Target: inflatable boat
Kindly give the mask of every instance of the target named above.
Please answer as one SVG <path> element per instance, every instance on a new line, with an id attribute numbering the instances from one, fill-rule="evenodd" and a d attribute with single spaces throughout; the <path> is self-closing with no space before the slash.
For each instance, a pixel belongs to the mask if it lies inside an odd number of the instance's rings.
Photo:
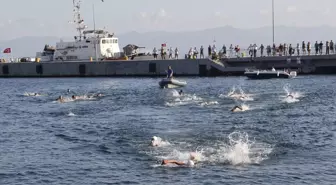
<path id="1" fill-rule="evenodd" d="M 175 79 L 169 78 L 165 78 L 163 79 L 159 82 L 160 89 L 161 88 L 176 88 L 183 87 L 188 84 L 184 81 L 180 81 Z"/>

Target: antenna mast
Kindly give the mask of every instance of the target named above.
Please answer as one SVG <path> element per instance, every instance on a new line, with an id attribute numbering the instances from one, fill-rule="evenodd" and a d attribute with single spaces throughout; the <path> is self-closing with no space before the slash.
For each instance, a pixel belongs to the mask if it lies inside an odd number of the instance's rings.
<path id="1" fill-rule="evenodd" d="M 81 0 L 73 0 L 73 6 L 74 20 L 73 20 L 77 27 L 76 28 L 79 34 L 79 39 L 80 41 L 83 35 L 83 30 L 85 30 L 87 26 L 84 24 L 84 20 L 81 18 L 80 9 L 81 4 Z"/>

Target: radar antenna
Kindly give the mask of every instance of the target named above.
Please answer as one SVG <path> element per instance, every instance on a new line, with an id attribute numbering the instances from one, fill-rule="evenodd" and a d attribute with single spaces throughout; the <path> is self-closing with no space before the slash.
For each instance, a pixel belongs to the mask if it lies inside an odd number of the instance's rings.
<path id="1" fill-rule="evenodd" d="M 83 30 L 84 30 L 88 27 L 84 24 L 84 20 L 81 17 L 80 11 L 81 5 L 81 0 L 73 0 L 73 11 L 74 15 L 73 22 L 76 24 L 77 28 L 76 26 L 77 31 L 79 34 L 79 39 L 80 41 L 83 35 Z"/>

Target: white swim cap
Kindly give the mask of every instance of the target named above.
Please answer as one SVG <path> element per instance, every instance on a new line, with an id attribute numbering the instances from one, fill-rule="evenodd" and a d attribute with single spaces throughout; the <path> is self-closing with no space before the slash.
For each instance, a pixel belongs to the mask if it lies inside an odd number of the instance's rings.
<path id="1" fill-rule="evenodd" d="M 157 140 L 157 137 L 155 136 L 153 136 L 152 139 L 153 140 L 155 140 L 153 141 Z"/>

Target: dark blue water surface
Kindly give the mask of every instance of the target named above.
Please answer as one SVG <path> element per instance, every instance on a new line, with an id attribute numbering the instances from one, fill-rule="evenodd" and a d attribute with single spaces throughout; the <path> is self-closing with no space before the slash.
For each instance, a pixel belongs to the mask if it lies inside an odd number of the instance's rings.
<path id="1" fill-rule="evenodd" d="M 251 81 L 241 77 L 219 78 L 184 78 L 189 84 L 183 89 L 186 95 L 179 97 L 176 90 L 158 89 L 158 79 L 137 78 L 131 79 L 96 78 L 28 79 L 0 79 L 1 92 L 0 125 L 0 184 L 14 185 L 76 184 L 80 185 L 123 184 L 267 184 L 277 185 L 290 184 L 336 184 L 336 148 L 335 132 L 336 115 L 335 98 L 336 76 L 304 76 L 289 80 L 273 80 Z M 247 94 L 251 95 L 251 100 L 244 103 L 249 109 L 244 112 L 231 113 L 230 109 L 235 105 L 240 105 L 244 102 L 227 96 L 234 86 L 239 93 L 239 86 Z M 191 152 L 197 152 L 199 162 L 193 167 L 160 166 L 162 159 L 186 160 Z M 59 103 L 54 101 L 60 94 L 69 98 L 72 94 L 83 95 L 103 92 L 104 97 Z M 170 143 L 153 149 L 149 144 L 152 136 L 157 136 Z M 26 96 L 25 93 L 42 93 L 39 97 Z M 286 98 L 287 93 L 285 89 L 295 95 L 294 99 Z M 68 95 L 67 89 L 72 90 Z"/>

